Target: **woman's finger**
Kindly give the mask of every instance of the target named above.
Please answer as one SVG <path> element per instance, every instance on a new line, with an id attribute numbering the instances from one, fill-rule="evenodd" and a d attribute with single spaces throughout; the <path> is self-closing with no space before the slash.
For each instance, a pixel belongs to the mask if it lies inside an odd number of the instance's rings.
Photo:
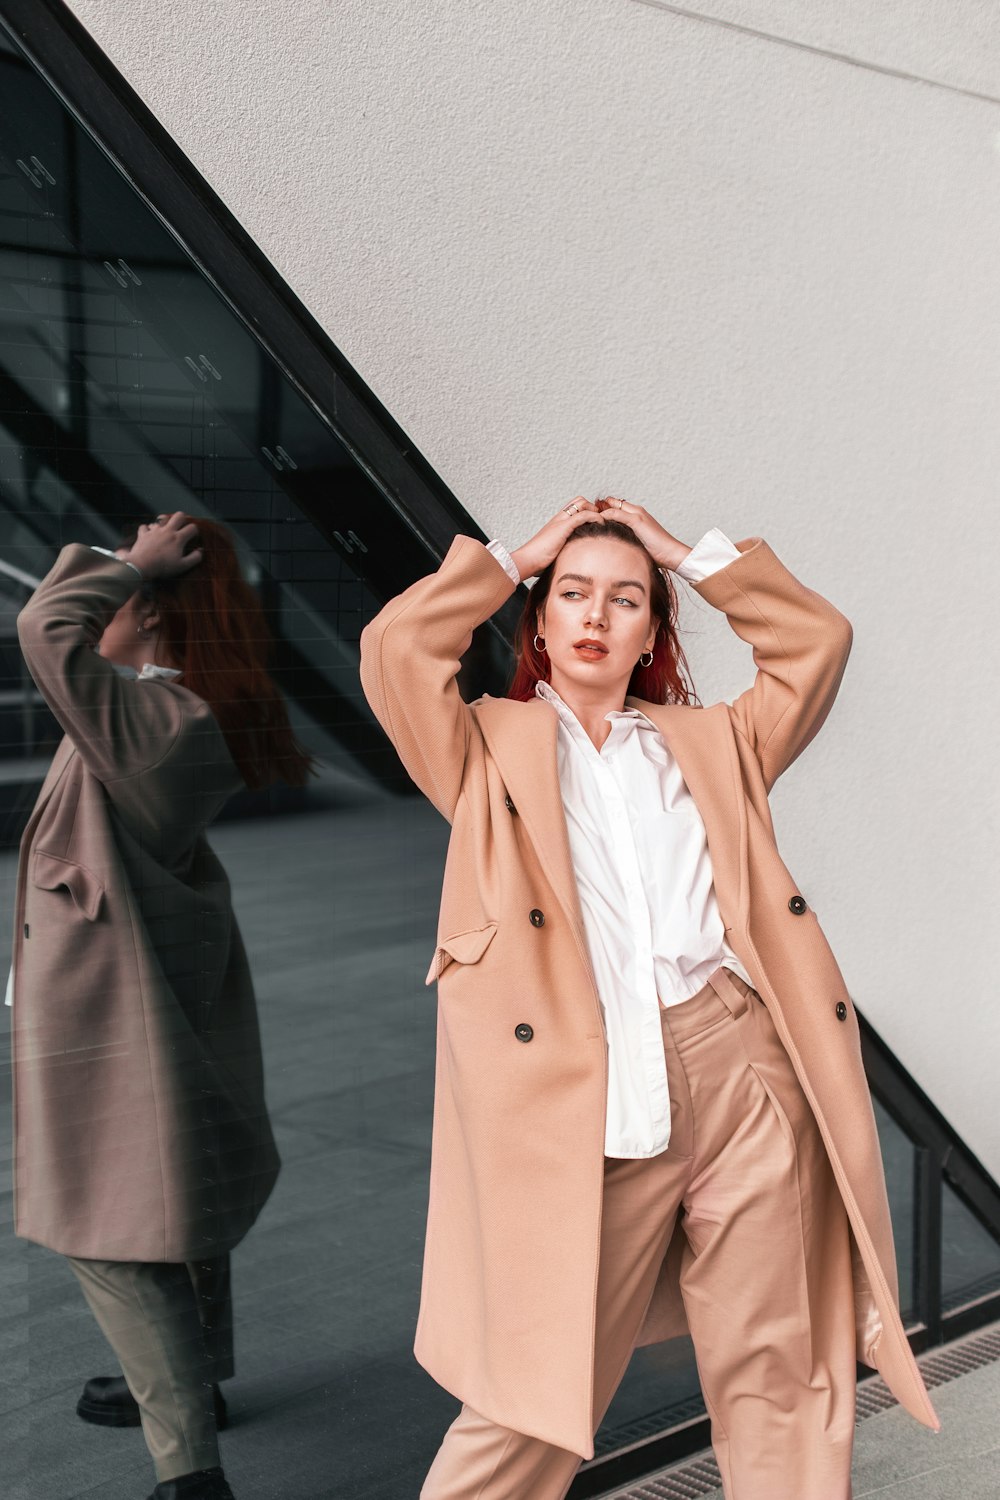
<path id="1" fill-rule="evenodd" d="M 568 525 L 567 530 L 571 533 L 577 529 L 581 525 L 594 520 L 598 514 L 595 509 L 586 510 L 582 508 L 580 511 L 566 518 Z"/>
<path id="2" fill-rule="evenodd" d="M 631 514 L 641 515 L 645 514 L 642 507 L 627 501 L 619 497 L 607 497 L 598 503 L 601 510 L 613 513 L 621 511 Z"/>
<path id="3" fill-rule="evenodd" d="M 184 512 L 176 512 L 168 515 L 157 517 L 157 525 L 163 526 L 168 532 L 178 533 L 195 524 L 190 516 Z"/>
<path id="4" fill-rule="evenodd" d="M 554 519 L 561 530 L 571 532 L 586 521 L 594 519 L 598 514 L 597 508 L 593 502 L 587 501 L 583 496 L 564 507 Z"/>

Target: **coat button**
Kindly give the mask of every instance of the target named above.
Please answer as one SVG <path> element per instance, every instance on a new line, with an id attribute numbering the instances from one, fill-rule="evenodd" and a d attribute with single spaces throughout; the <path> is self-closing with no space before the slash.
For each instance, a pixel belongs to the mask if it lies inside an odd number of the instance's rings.
<path id="1" fill-rule="evenodd" d="M 516 813 L 516 808 L 509 794 L 505 793 L 504 801 L 506 809 L 512 814 Z"/>
<path id="2" fill-rule="evenodd" d="M 545 919 L 543 912 L 538 909 L 532 909 L 529 914 L 529 919 L 533 926 L 540 927 L 544 925 Z"/>
<path id="3" fill-rule="evenodd" d="M 533 1037 L 533 1029 L 531 1025 L 526 1023 L 520 1023 L 515 1028 L 515 1037 L 521 1042 L 526 1043 L 531 1041 Z"/>
<path id="4" fill-rule="evenodd" d="M 24 927 L 24 938 L 27 939 L 30 937 L 30 933 L 29 924 L 25 922 Z"/>
<path id="5" fill-rule="evenodd" d="M 804 898 L 800 895 L 796 894 L 789 900 L 788 905 L 790 911 L 796 915 L 800 915 L 805 913 L 807 909 L 807 904 Z"/>
<path id="6" fill-rule="evenodd" d="M 846 1020 L 847 1014 L 847 1006 L 842 1000 L 836 1004 L 835 1012 L 838 1020 L 842 1021 Z"/>

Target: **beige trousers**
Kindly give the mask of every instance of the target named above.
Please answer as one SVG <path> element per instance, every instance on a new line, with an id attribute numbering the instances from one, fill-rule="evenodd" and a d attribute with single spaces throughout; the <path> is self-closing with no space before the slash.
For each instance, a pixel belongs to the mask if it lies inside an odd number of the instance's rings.
<path id="1" fill-rule="evenodd" d="M 159 1482 L 220 1464 L 212 1387 L 233 1374 L 232 1321 L 229 1255 L 188 1263 L 111 1262 L 67 1257 L 95 1317 L 117 1357 L 130 1390 L 139 1405 L 143 1432 Z"/>
<path id="2" fill-rule="evenodd" d="M 594 1425 L 596 1430 L 626 1369 L 679 1212 L 687 1238 L 680 1284 L 727 1500 L 850 1500 L 855 1403 L 855 1341 L 852 1303 L 823 1295 L 825 1288 L 850 1285 L 850 1249 L 846 1214 L 812 1114 L 760 996 L 731 971 L 721 968 L 694 998 L 661 1011 L 672 1115 L 669 1150 L 649 1160 L 606 1160 L 596 1323 Z M 465 1406 L 444 1438 L 421 1491 L 421 1500 L 563 1500 L 580 1463 L 580 1456 L 494 1424 Z"/>

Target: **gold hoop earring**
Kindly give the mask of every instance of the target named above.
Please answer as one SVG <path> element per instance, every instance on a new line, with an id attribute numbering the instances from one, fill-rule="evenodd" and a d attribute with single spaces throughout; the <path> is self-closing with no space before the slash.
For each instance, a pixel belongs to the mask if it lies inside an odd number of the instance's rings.
<path id="1" fill-rule="evenodd" d="M 646 668 L 650 667 L 653 663 L 654 658 L 654 654 L 651 649 L 650 651 L 641 654 L 638 663 L 641 667 Z M 648 654 L 649 658 L 649 661 L 643 661 L 643 656 Z"/>
<path id="2" fill-rule="evenodd" d="M 545 652 L 545 642 L 543 637 L 541 641 L 539 645 L 539 637 L 536 631 L 533 640 L 534 650 L 540 654 Z"/>

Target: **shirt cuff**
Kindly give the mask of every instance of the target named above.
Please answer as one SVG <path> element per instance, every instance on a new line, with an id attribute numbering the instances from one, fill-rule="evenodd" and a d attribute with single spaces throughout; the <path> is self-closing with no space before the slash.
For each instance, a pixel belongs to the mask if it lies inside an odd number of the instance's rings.
<path id="1" fill-rule="evenodd" d="M 505 570 L 515 586 L 519 585 L 521 581 L 519 572 L 510 554 L 503 544 L 496 539 L 487 543 L 487 549 Z"/>
<path id="2" fill-rule="evenodd" d="M 112 557 L 130 567 L 135 571 L 142 581 L 144 576 L 135 564 L 126 559 L 119 558 L 113 550 L 98 546 L 92 545 L 90 549 L 107 556 Z"/>
<path id="3" fill-rule="evenodd" d="M 741 556 L 739 550 L 719 528 L 712 528 L 698 541 L 675 571 L 679 576 L 692 583 L 701 581 Z"/>

